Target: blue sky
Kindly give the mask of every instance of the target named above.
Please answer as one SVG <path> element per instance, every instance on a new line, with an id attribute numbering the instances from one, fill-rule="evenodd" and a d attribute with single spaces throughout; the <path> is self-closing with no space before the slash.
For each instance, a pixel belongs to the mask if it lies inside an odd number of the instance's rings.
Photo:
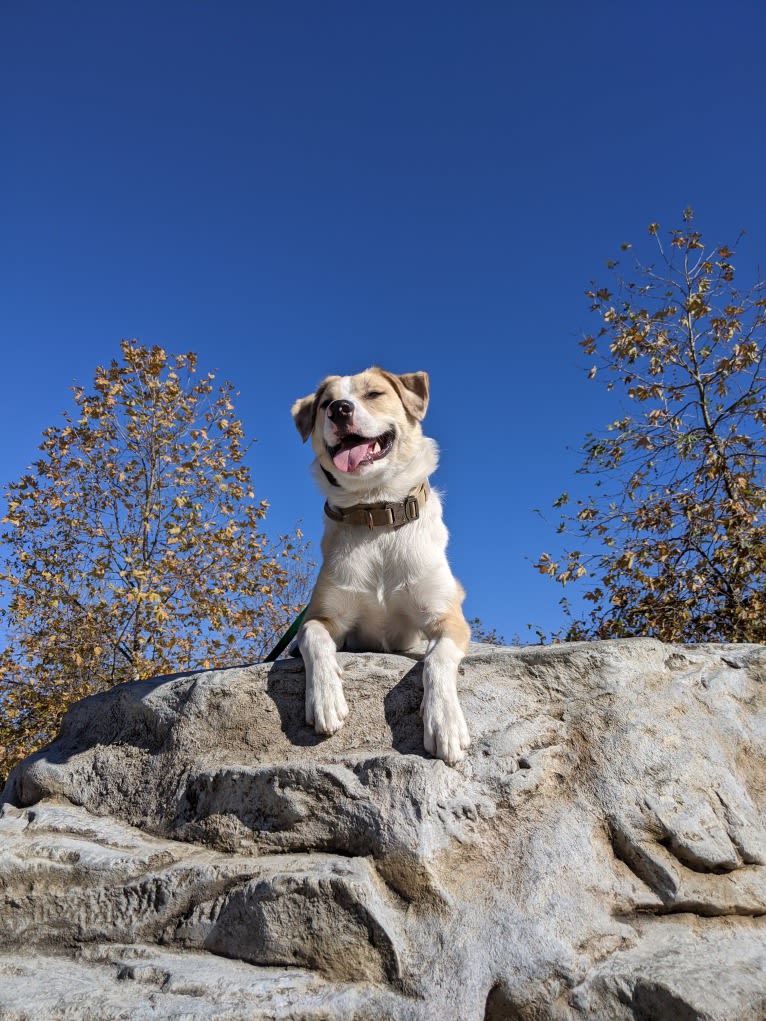
<path id="1" fill-rule="evenodd" d="M 42 429 L 58 421 L 73 382 L 88 383 L 96 366 L 117 356 L 122 336 L 199 355 L 201 368 L 215 370 L 242 391 L 237 410 L 257 443 L 250 459 L 259 496 L 271 500 L 274 535 L 299 520 L 318 546 L 323 504 L 307 472 L 310 456 L 290 421 L 289 406 L 328 373 L 350 373 L 376 363 L 397 372 L 429 370 L 433 402 L 425 425 L 443 449 L 436 483 L 445 493 L 451 562 L 468 591 L 466 611 L 505 634 L 529 640 L 528 622 L 550 630 L 561 624 L 560 589 L 530 567 L 538 552 L 559 549 L 552 513 L 547 524 L 537 515 L 563 490 L 576 491 L 577 444 L 618 412 L 588 374 L 577 340 L 592 327 L 583 291 L 624 241 L 643 242 L 649 222 L 678 227 L 684 206 L 694 206 L 699 228 L 712 239 L 731 242 L 746 227 L 738 265 L 752 272 L 766 245 L 763 39 L 766 35 L 766 6 L 754 3 L 624 3 L 246 2 L 62 3 L 45 0 L 0 8 L 0 95 L 3 107 L 0 170 L 0 482 L 16 478 L 34 458 Z"/>

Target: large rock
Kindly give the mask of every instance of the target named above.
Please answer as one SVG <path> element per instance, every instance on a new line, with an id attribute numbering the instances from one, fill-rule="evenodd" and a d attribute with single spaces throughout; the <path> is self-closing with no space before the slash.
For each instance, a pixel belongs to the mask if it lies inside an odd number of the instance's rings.
<path id="1" fill-rule="evenodd" d="M 762 1021 L 766 1014 L 766 767 L 766 650 L 753 646 L 680 647 L 640 639 L 542 648 L 472 647 L 462 667 L 461 698 L 474 740 L 468 758 L 454 770 L 424 754 L 420 718 L 421 666 L 417 659 L 390 655 L 341 655 L 351 716 L 337 735 L 320 739 L 303 722 L 303 669 L 300 660 L 136 682 L 87 699 L 70 710 L 57 742 L 19 766 L 8 782 L 0 825 L 0 1018 L 188 1018 L 551 1021 L 572 1018 Z"/>

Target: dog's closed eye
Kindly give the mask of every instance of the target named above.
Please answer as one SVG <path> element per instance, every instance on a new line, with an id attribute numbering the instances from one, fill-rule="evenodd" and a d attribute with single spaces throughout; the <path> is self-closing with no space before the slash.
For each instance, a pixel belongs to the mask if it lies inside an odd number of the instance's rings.
<path id="1" fill-rule="evenodd" d="M 364 394 L 365 399 L 375 399 L 384 396 L 383 392 L 379 391 L 369 391 Z"/>

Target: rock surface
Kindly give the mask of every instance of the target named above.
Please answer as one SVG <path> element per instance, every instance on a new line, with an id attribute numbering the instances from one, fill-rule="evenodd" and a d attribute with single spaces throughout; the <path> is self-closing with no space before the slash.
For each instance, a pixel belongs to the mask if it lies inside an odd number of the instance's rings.
<path id="1" fill-rule="evenodd" d="M 766 649 L 754 646 L 670 646 L 648 639 L 515 649 L 473 646 L 462 667 L 461 698 L 474 741 L 468 756 L 455 770 L 425 755 L 420 718 L 421 664 L 415 657 L 341 654 L 350 716 L 338 734 L 322 739 L 303 723 L 303 667 L 299 660 L 136 682 L 85 700 L 71 710 L 55 743 L 17 768 L 8 781 L 0 821 L 0 1018 L 263 1019 L 538 1021 L 590 1018 L 608 1021 L 762 1021 L 766 1014 Z"/>

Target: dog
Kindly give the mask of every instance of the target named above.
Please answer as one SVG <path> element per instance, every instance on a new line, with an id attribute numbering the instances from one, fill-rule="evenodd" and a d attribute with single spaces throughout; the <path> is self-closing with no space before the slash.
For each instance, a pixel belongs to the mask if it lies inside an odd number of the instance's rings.
<path id="1" fill-rule="evenodd" d="M 332 734 L 341 727 L 348 713 L 336 650 L 408 652 L 423 636 L 428 642 L 424 659 L 422 712 L 425 750 L 452 766 L 463 758 L 471 740 L 457 694 L 458 667 L 468 647 L 471 632 L 461 608 L 465 593 L 451 572 L 446 555 L 448 535 L 438 494 L 429 487 L 428 479 L 438 465 L 438 445 L 423 434 L 421 425 L 429 403 L 429 377 L 425 371 L 398 375 L 374 367 L 352 376 L 327 376 L 315 392 L 294 402 L 292 416 L 304 442 L 310 438 L 316 458 L 311 469 L 326 500 L 321 569 L 296 641 L 306 670 L 306 720 L 319 734 Z"/>

